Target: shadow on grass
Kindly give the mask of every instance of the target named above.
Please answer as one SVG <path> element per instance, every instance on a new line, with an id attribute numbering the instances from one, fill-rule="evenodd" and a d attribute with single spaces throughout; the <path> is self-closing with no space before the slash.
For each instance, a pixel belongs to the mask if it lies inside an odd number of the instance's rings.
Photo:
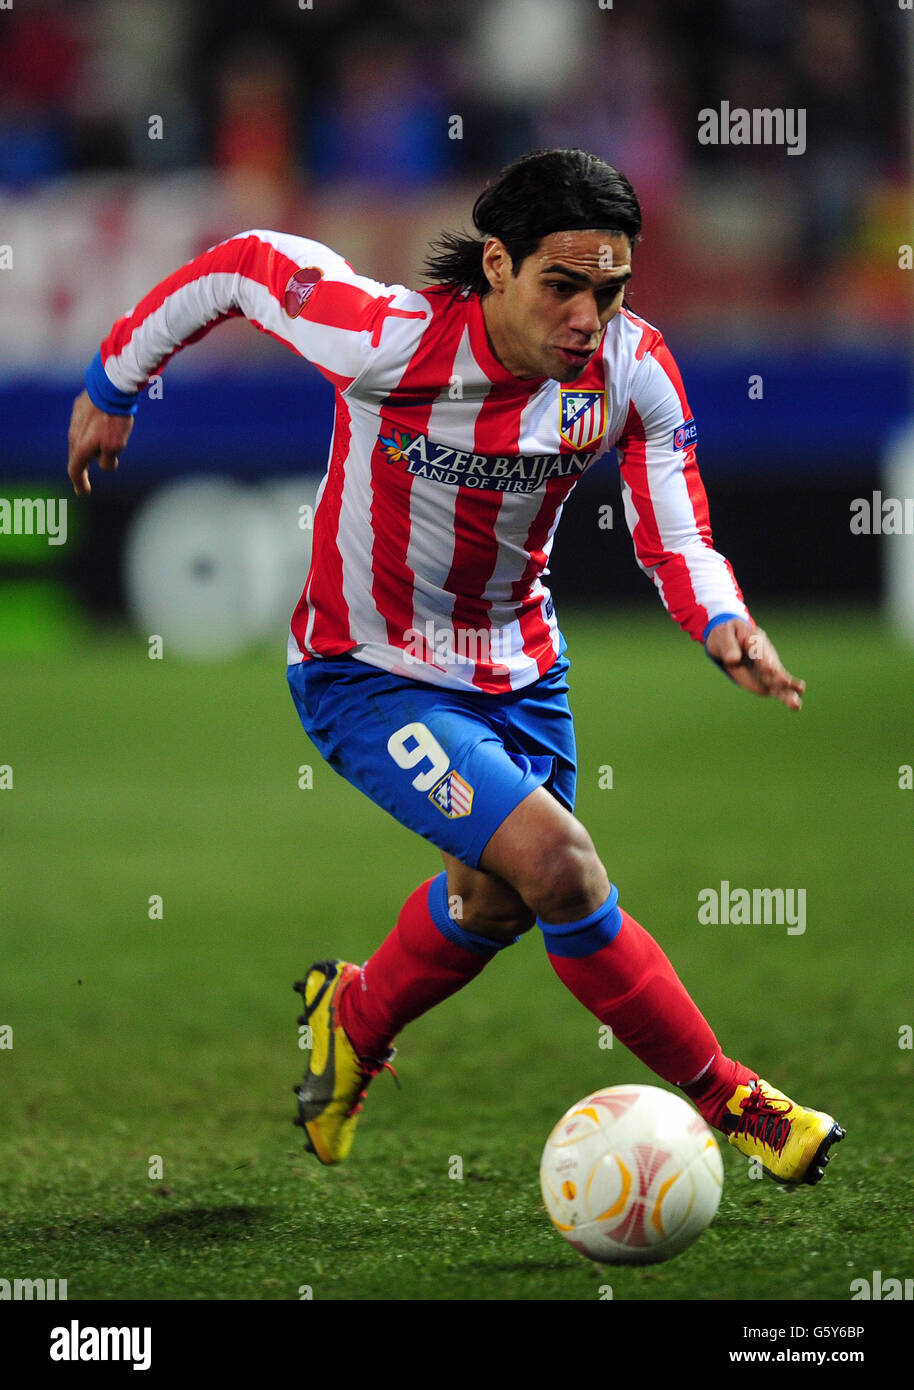
<path id="1" fill-rule="evenodd" d="M 274 1207 L 241 1205 L 221 1206 L 199 1205 L 151 1213 L 130 1208 L 120 1218 L 80 1217 L 72 1221 L 60 1220 L 43 1225 L 33 1219 L 4 1222 L 0 1228 L 0 1238 L 6 1247 L 13 1245 L 25 1248 L 36 1258 L 44 1253 L 57 1255 L 62 1245 L 71 1250 L 75 1245 L 80 1255 L 101 1247 L 114 1254 L 161 1248 L 203 1246 L 248 1241 L 268 1231 L 277 1219 L 280 1210 Z"/>
<path id="2" fill-rule="evenodd" d="M 511 1274 L 527 1274 L 544 1273 L 557 1276 L 592 1273 L 595 1268 L 599 1273 L 599 1267 L 594 1264 L 590 1270 L 583 1262 L 580 1268 L 573 1267 L 563 1260 L 551 1260 L 519 1259 L 515 1261 L 494 1260 L 485 1262 L 484 1271 Z"/>

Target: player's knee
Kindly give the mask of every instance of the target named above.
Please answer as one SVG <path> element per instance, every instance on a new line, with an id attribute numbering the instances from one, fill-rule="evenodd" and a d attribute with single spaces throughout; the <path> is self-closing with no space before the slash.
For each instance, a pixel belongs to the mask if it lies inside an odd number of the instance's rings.
<path id="1" fill-rule="evenodd" d="M 523 892 L 524 899 L 537 916 L 547 922 L 559 923 L 573 921 L 590 914 L 606 899 L 610 890 L 608 876 L 587 831 L 576 821 L 574 829 L 553 846 L 533 868 Z"/>
<path id="2" fill-rule="evenodd" d="M 501 905 L 470 896 L 463 898 L 458 907 L 459 915 L 455 915 L 455 919 L 464 930 L 502 944 L 510 943 L 519 935 L 530 930 L 535 923 L 535 913 L 521 901 Z"/>

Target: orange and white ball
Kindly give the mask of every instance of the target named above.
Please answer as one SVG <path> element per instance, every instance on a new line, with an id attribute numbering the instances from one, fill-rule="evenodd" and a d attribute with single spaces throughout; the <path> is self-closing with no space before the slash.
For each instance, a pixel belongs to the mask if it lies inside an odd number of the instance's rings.
<path id="1" fill-rule="evenodd" d="M 663 1261 L 687 1249 L 710 1224 L 717 1211 L 724 1179 L 720 1152 L 712 1132 L 697 1111 L 682 1097 L 654 1086 L 621 1085 L 594 1092 L 570 1108 L 550 1133 L 541 1159 L 540 1180 L 544 1204 L 552 1222 L 568 1242 L 588 1258 L 605 1264 L 647 1264 Z"/>

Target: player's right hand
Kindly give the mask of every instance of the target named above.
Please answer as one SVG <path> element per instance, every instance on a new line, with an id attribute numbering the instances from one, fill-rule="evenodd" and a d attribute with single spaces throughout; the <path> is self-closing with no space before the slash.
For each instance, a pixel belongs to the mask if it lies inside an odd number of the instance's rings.
<path id="1" fill-rule="evenodd" d="M 89 466 L 96 457 L 102 470 L 112 471 L 118 467 L 118 454 L 125 447 L 134 423 L 133 415 L 109 415 L 98 409 L 84 390 L 74 401 L 68 434 L 69 450 L 68 474 L 78 496 L 90 495 Z"/>
<path id="2" fill-rule="evenodd" d="M 760 628 L 752 627 L 742 619 L 734 618 L 715 627 L 708 636 L 706 647 L 710 655 L 721 664 L 736 684 L 762 697 L 773 697 L 791 709 L 800 711 L 807 682 L 793 677 L 783 666 L 776 650 L 765 632 Z"/>

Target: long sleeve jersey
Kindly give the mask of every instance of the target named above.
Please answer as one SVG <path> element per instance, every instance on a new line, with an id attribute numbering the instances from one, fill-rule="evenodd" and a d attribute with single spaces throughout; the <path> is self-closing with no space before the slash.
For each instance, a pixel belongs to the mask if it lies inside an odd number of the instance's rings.
<path id="1" fill-rule="evenodd" d="M 498 694 L 525 687 L 547 672 L 561 650 L 553 601 L 543 580 L 564 502 L 582 475 L 614 445 L 619 458 L 624 509 L 638 564 L 652 579 L 670 616 L 696 641 L 724 614 L 750 618 L 729 562 L 713 548 L 707 502 L 695 455 L 696 430 L 677 366 L 659 331 L 624 308 L 606 325 L 598 351 L 571 386 L 546 377 L 518 379 L 498 361 L 488 340 L 481 299 L 473 293 L 437 286 L 418 291 L 360 276 L 340 255 L 315 240 L 269 231 L 247 231 L 208 250 L 166 279 L 114 325 L 86 378 L 91 399 L 103 410 L 130 410 L 138 392 L 174 353 L 228 317 L 242 315 L 315 365 L 335 388 L 335 413 L 327 468 L 317 493 L 311 566 L 290 626 L 289 662 L 349 655 L 384 670 L 445 687 Z"/>

